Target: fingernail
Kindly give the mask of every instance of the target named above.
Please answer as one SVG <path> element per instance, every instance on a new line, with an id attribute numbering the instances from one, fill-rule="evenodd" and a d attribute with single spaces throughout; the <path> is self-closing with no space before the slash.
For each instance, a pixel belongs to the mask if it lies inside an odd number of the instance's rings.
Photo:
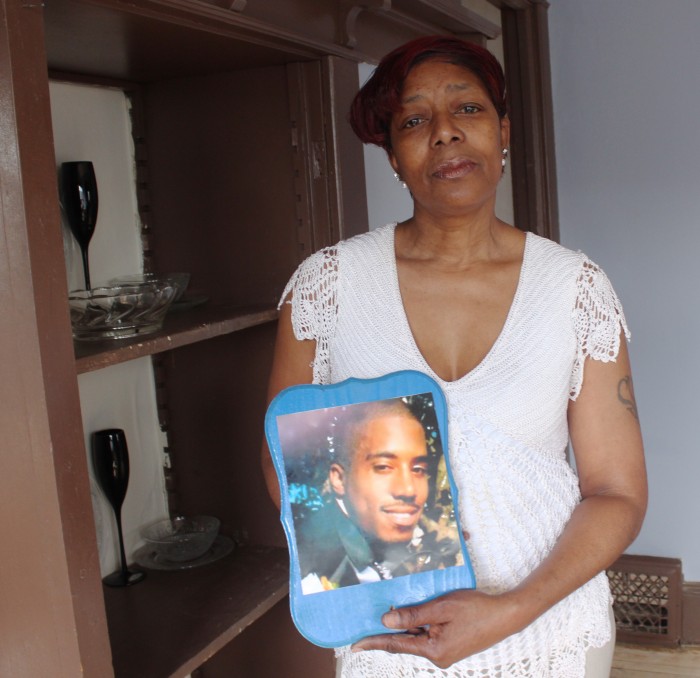
<path id="1" fill-rule="evenodd" d="M 390 627 L 399 624 L 399 614 L 391 610 L 384 614 L 382 620 L 383 624 Z"/>

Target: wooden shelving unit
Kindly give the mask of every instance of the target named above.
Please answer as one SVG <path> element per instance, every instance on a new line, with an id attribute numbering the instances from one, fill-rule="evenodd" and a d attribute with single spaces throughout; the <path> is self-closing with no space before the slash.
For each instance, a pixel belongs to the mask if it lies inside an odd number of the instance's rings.
<path id="1" fill-rule="evenodd" d="M 367 229 L 363 150 L 347 125 L 346 113 L 357 86 L 357 62 L 374 62 L 399 44 L 420 34 L 452 32 L 484 41 L 499 29 L 455 0 L 60 0 L 37 2 L 0 1 L 0 204 L 0 237 L 5 247 L 0 272 L 0 380 L 3 476 L 0 485 L 6 582 L 0 619 L 0 675 L 105 678 L 181 678 L 196 669 L 201 678 L 241 675 L 238 660 L 256 643 L 255 676 L 282 675 L 296 661 L 295 674 L 313 678 L 332 674 L 332 654 L 302 642 L 279 603 L 287 593 L 287 557 L 278 515 L 267 498 L 258 459 L 277 314 L 275 304 L 295 266 L 307 253 Z M 170 314 L 160 332 L 117 342 L 73 343 L 66 300 L 68 293 L 58 200 L 49 78 L 122 89 L 133 101 L 136 189 L 146 252 L 158 270 L 188 271 L 213 298 L 206 306 Z M 157 356 L 158 417 L 165 411 L 174 467 L 172 492 L 185 514 L 204 505 L 230 529 L 248 532 L 252 544 L 212 564 L 183 572 L 150 572 L 146 582 L 123 590 L 105 589 L 101 580 L 78 377 L 142 357 Z M 555 222 L 554 188 L 552 163 L 543 155 L 550 152 L 546 61 L 546 4 L 537 0 L 488 0 L 502 10 L 510 91 L 527 118 L 513 118 L 513 171 L 517 179 L 516 213 L 530 226 Z"/>
<path id="2" fill-rule="evenodd" d="M 162 329 L 155 333 L 116 340 L 82 341 L 75 341 L 76 367 L 79 374 L 89 372 L 145 356 L 152 355 L 277 320 L 278 313 L 275 307 L 262 305 L 244 307 L 224 305 L 216 305 L 183 311 L 173 311 L 167 316 Z"/>
<path id="3" fill-rule="evenodd" d="M 181 678 L 188 675 L 264 614 L 287 595 L 289 577 L 287 551 L 280 548 L 244 546 L 236 549 L 219 561 L 193 569 L 177 571 L 149 571 L 144 581 L 132 587 L 117 589 L 105 589 L 105 599 L 115 673 L 116 678 Z"/>

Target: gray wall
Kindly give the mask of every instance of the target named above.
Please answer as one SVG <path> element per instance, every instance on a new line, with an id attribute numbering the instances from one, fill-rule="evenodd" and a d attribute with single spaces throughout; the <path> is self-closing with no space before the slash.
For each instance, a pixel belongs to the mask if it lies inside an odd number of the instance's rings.
<path id="1" fill-rule="evenodd" d="M 700 108 L 700 2 L 694 0 L 552 0 L 549 12 L 557 162 L 562 244 L 584 251 L 607 271 L 623 303 L 633 336 L 630 347 L 638 405 L 645 440 L 650 478 L 650 509 L 642 532 L 629 553 L 682 558 L 685 579 L 700 582 L 700 545 L 697 517 L 700 513 L 699 385 L 700 289 L 700 132 L 697 125 Z"/>

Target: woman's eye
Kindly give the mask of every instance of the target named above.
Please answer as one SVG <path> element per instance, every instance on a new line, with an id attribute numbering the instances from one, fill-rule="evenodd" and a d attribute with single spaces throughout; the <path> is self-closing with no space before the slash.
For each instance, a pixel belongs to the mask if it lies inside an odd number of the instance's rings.
<path id="1" fill-rule="evenodd" d="M 422 118 L 418 117 L 414 117 L 409 119 L 404 123 L 403 127 L 406 128 L 412 128 L 418 125 L 422 120 Z"/>
<path id="2" fill-rule="evenodd" d="M 413 468 L 413 473 L 418 476 L 427 476 L 428 474 L 428 470 L 426 467 L 422 466 L 417 466 Z"/>
<path id="3" fill-rule="evenodd" d="M 473 104 L 464 104 L 458 108 L 458 111 L 465 113 L 472 114 L 476 113 L 480 111 L 480 109 L 477 105 Z"/>

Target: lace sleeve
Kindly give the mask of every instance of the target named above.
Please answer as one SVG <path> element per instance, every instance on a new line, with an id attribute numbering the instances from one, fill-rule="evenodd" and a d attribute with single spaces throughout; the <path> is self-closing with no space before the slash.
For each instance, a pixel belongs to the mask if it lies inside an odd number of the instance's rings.
<path id="1" fill-rule="evenodd" d="M 577 353 L 571 376 L 570 387 L 570 397 L 573 401 L 578 397 L 583 381 L 585 359 L 589 357 L 604 362 L 615 361 L 619 352 L 621 329 L 629 341 L 630 336 L 622 306 L 606 274 L 594 263 L 584 256 L 577 283 L 577 297 L 573 312 L 573 320 L 577 343 Z"/>
<path id="2" fill-rule="evenodd" d="M 334 334 L 337 314 L 337 295 L 338 265 L 337 250 L 334 246 L 320 250 L 307 258 L 297 269 L 287 284 L 280 300 L 278 308 L 284 303 L 291 303 L 292 323 L 295 336 L 298 340 L 316 340 L 316 348 L 314 360 L 312 364 L 314 383 L 325 384 L 330 382 L 330 359 L 329 348 L 330 340 Z"/>

